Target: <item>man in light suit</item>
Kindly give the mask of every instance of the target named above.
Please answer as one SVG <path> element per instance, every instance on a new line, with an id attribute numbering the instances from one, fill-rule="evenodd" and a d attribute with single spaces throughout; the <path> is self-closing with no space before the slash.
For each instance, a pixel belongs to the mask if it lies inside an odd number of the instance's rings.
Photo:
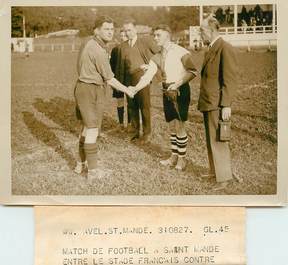
<path id="1" fill-rule="evenodd" d="M 204 44 L 208 45 L 209 49 L 205 56 L 202 68 L 201 74 L 200 97 L 199 95 L 198 109 L 203 113 L 206 137 L 210 171 L 205 177 L 216 177 L 217 183 L 213 190 L 224 189 L 232 178 L 232 174 L 230 152 L 229 143 L 219 141 L 219 120 L 228 121 L 231 116 L 231 106 L 236 87 L 236 78 L 237 64 L 235 52 L 233 47 L 219 36 L 219 23 L 215 17 L 211 16 L 204 20 L 200 28 L 201 37 Z"/>

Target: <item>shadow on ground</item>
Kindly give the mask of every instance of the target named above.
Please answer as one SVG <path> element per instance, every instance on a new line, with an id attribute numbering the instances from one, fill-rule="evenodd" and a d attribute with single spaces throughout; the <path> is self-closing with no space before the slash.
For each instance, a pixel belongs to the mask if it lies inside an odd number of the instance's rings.
<path id="1" fill-rule="evenodd" d="M 80 125 L 79 121 L 77 121 L 75 113 L 75 102 L 70 100 L 65 99 L 60 97 L 56 97 L 49 100 L 44 100 L 38 97 L 33 104 L 36 109 L 62 128 L 67 131 L 76 136 L 78 136 L 78 132 Z M 126 132 L 120 132 L 116 130 L 118 123 L 113 118 L 108 116 L 104 114 L 102 125 L 102 131 L 112 135 L 117 138 L 123 139 L 128 137 Z M 165 154 L 161 147 L 162 146 L 152 143 L 144 146 L 142 145 L 136 145 L 140 148 L 145 152 L 155 156 L 159 157 L 159 154 Z M 42 129 L 39 129 L 38 133 L 40 133 Z M 45 130 L 49 129 L 47 126 Z M 52 138 L 50 141 L 53 142 Z"/>
<path id="2" fill-rule="evenodd" d="M 60 141 L 53 131 L 46 125 L 35 117 L 33 113 L 24 111 L 26 112 L 22 112 L 23 116 L 23 120 L 27 127 L 30 131 L 32 135 L 45 144 L 50 147 L 54 149 L 54 151 L 60 155 L 64 160 L 66 160 L 68 165 L 70 169 L 72 169 L 76 162 L 72 154 L 62 146 Z"/>
<path id="3" fill-rule="evenodd" d="M 67 131 L 76 136 L 79 134 L 80 122 L 77 120 L 75 112 L 75 101 L 69 100 L 59 97 L 55 97 L 47 101 L 40 98 L 37 98 L 33 104 L 33 105 L 38 111 L 42 113 L 51 120 L 57 124 L 66 131 Z M 106 131 L 117 127 L 117 122 L 113 119 L 105 115 L 103 119 L 102 126 L 102 131 Z"/>

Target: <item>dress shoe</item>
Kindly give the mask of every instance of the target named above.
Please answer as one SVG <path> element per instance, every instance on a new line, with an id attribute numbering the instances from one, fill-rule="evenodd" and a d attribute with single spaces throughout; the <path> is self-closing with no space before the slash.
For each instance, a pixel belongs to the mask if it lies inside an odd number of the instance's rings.
<path id="1" fill-rule="evenodd" d="M 136 134 L 132 136 L 130 140 L 131 142 L 135 142 L 135 141 L 139 140 L 139 134 Z"/>
<path id="2" fill-rule="evenodd" d="M 179 155 L 171 155 L 168 159 L 164 160 L 160 160 L 160 164 L 163 166 L 169 167 L 173 167 L 177 164 L 178 156 Z"/>
<path id="3" fill-rule="evenodd" d="M 200 178 L 201 176 L 201 179 L 209 179 L 216 178 L 216 175 L 213 173 L 209 173 L 205 174 L 201 174 Z"/>
<path id="4" fill-rule="evenodd" d="M 151 135 L 149 134 L 147 135 L 143 135 L 140 141 L 140 144 L 144 145 L 145 144 L 149 144 L 151 141 Z"/>
<path id="5" fill-rule="evenodd" d="M 127 130 L 126 128 L 127 132 L 128 133 L 132 133 L 134 130 L 130 122 L 129 124 L 128 122 L 127 126 Z"/>
<path id="6" fill-rule="evenodd" d="M 224 190 L 227 186 L 229 182 L 227 181 L 225 181 L 223 182 L 218 183 L 213 187 L 213 191 L 219 191 Z"/>
<path id="7" fill-rule="evenodd" d="M 116 129 L 117 132 L 123 132 L 124 130 L 124 125 L 122 124 L 118 124 L 117 128 Z"/>
<path id="8" fill-rule="evenodd" d="M 88 166 L 87 161 L 83 162 L 81 162 L 77 161 L 76 165 L 73 171 L 77 174 L 81 174 L 86 171 L 88 170 Z"/>
<path id="9" fill-rule="evenodd" d="M 176 170 L 183 171 L 186 169 L 187 164 L 187 160 L 183 157 L 179 157 L 177 163 L 175 167 Z"/>

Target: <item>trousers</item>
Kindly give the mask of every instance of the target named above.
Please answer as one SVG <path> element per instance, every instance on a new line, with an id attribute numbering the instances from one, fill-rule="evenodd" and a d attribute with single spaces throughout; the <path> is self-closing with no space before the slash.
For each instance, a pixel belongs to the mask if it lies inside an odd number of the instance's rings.
<path id="1" fill-rule="evenodd" d="M 151 106 L 150 99 L 150 85 L 148 85 L 137 93 L 134 97 L 135 98 L 131 98 L 127 97 L 128 101 L 128 110 L 131 116 L 131 123 L 132 127 L 135 132 L 135 134 L 140 134 L 140 115 L 139 111 L 141 111 L 142 122 L 143 130 L 143 135 L 149 135 L 151 132 L 151 115 L 150 110 Z M 137 85 L 138 82 L 143 74 L 143 72 L 142 71 L 138 71 L 130 76 L 130 82 L 129 82 L 131 86 Z"/>
<path id="2" fill-rule="evenodd" d="M 223 142 L 219 141 L 219 110 L 214 110 L 203 112 L 205 129 L 207 149 L 209 162 L 211 173 L 214 173 L 216 177 L 216 181 L 219 182 L 227 181 L 232 179 L 232 175 L 231 162 L 229 142 Z"/>

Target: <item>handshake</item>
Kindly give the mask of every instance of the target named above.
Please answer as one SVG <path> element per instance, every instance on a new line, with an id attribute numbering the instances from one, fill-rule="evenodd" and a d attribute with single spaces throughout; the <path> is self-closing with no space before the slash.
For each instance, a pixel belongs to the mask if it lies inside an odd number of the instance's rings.
<path id="1" fill-rule="evenodd" d="M 124 92 L 131 98 L 132 98 L 142 89 L 136 88 L 136 86 L 130 86 L 126 87 L 126 88 Z M 144 64 L 140 66 L 141 70 L 145 72 L 144 73 L 149 69 L 149 65 L 148 64 Z M 141 84 L 141 81 L 140 82 Z"/>
<path id="2" fill-rule="evenodd" d="M 136 95 L 134 94 L 137 94 L 139 90 L 137 90 L 135 86 L 130 86 L 126 87 L 126 88 L 124 92 L 131 98 L 132 98 Z"/>

